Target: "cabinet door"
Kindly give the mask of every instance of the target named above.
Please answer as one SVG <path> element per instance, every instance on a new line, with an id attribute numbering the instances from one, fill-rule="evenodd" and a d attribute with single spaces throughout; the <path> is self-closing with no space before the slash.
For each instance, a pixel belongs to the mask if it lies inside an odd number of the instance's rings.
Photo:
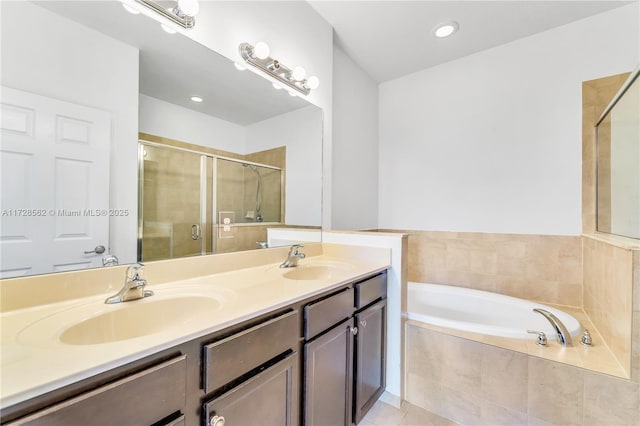
<path id="1" fill-rule="evenodd" d="M 351 424 L 352 363 L 353 359 L 353 319 L 348 319 L 341 323 L 329 332 L 310 342 L 305 345 L 305 355 L 304 422 L 306 426 L 335 426 Z"/>
<path id="2" fill-rule="evenodd" d="M 212 426 L 235 425 L 270 426 L 276 425 L 289 426 L 298 424 L 299 389 L 298 385 L 299 381 L 298 366 L 299 360 L 298 353 L 293 353 L 281 361 L 222 395 L 204 404 L 203 410 L 204 424 Z"/>
<path id="3" fill-rule="evenodd" d="M 355 352 L 356 356 L 354 367 L 355 386 L 354 393 L 354 420 L 357 424 L 366 414 L 385 389 L 385 369 L 386 305 L 386 300 L 382 300 L 356 315 L 356 325 L 358 329 Z"/>

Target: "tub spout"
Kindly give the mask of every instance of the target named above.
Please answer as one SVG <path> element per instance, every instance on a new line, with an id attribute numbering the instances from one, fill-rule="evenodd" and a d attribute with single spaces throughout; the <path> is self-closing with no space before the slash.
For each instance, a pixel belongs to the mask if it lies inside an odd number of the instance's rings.
<path id="1" fill-rule="evenodd" d="M 540 314 L 546 318 L 550 322 L 554 329 L 556 333 L 557 337 L 557 341 L 563 346 L 572 346 L 572 340 L 571 336 L 566 327 L 561 321 L 561 320 L 552 313 L 544 309 L 534 308 L 533 311 Z"/>

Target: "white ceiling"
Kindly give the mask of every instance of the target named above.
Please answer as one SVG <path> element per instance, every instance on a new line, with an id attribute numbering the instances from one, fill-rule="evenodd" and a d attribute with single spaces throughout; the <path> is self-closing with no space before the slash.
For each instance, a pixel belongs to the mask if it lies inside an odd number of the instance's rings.
<path id="1" fill-rule="evenodd" d="M 357 64 L 377 82 L 383 82 L 528 36 L 631 3 L 633 1 L 574 1 L 523 1 L 519 0 L 487 1 L 310 1 L 311 6 L 334 27 L 336 44 L 344 50 Z M 452 20 L 457 21 L 460 26 L 459 31 L 449 38 L 439 39 L 432 35 L 432 30 L 437 24 Z"/>
<path id="2" fill-rule="evenodd" d="M 140 77 L 139 88 L 141 93 L 243 126 L 270 118 L 309 105 L 303 98 L 289 96 L 285 90 L 275 91 L 270 82 L 248 70 L 238 71 L 230 60 L 180 34 L 166 34 L 156 21 L 141 14 L 135 15 L 126 12 L 119 1 L 48 1 L 35 1 L 35 3 L 51 11 L 137 48 L 140 52 Z M 205 102 L 198 104 L 189 101 L 190 95 L 198 95 L 204 98 Z"/>

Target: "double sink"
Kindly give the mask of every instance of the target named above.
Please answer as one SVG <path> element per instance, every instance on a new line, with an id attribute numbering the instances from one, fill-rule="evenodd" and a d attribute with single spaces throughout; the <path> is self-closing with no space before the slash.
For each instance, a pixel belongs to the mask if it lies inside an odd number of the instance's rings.
<path id="1" fill-rule="evenodd" d="M 215 285 L 216 277 L 211 276 L 197 282 L 164 284 L 153 287 L 155 294 L 151 297 L 109 305 L 104 303 L 102 298 L 95 298 L 75 305 L 69 306 L 27 325 L 17 334 L 17 341 L 21 344 L 29 346 L 71 345 L 94 345 L 112 343 L 156 334 L 182 330 L 195 330 L 202 324 L 210 323 L 215 315 L 240 299 L 244 296 L 231 285 L 221 286 Z M 328 282 L 338 280 L 345 274 L 353 270 L 354 266 L 346 262 L 326 260 L 302 262 L 296 268 L 279 268 L 277 264 L 260 268 L 261 281 L 255 285 L 297 286 L 312 282 Z"/>

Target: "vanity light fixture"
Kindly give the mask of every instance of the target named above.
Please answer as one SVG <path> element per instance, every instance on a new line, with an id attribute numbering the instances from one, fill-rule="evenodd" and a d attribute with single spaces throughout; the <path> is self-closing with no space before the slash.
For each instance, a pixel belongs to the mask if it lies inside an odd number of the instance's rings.
<path id="1" fill-rule="evenodd" d="M 177 0 L 175 7 L 166 8 L 151 0 L 133 0 L 138 4 L 142 5 L 172 22 L 186 29 L 193 28 L 195 24 L 195 15 L 197 15 L 199 11 L 199 0 Z M 125 9 L 129 10 L 126 6 Z"/>
<path id="2" fill-rule="evenodd" d="M 441 38 L 447 37 L 455 33 L 459 28 L 459 24 L 454 21 L 450 21 L 439 24 L 435 27 L 433 32 L 436 37 Z"/>
<path id="3" fill-rule="evenodd" d="M 312 89 L 316 89 L 319 85 L 319 80 L 315 75 L 305 79 L 306 72 L 305 69 L 299 66 L 292 69 L 286 66 L 279 61 L 269 56 L 270 48 L 265 42 L 257 42 L 254 47 L 248 43 L 244 43 L 240 44 L 239 49 L 241 57 L 249 64 L 260 70 L 276 81 L 305 95 L 308 95 Z M 277 83 L 273 83 L 275 88 Z M 294 92 L 289 92 L 293 96 Z"/>

